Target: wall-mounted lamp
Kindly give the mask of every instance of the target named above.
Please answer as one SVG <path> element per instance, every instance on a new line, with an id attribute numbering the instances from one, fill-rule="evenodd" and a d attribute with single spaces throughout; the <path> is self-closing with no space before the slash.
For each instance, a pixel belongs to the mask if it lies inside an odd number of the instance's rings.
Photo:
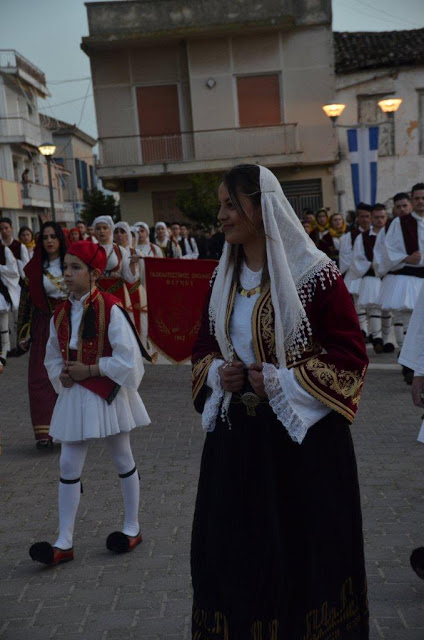
<path id="1" fill-rule="evenodd" d="M 206 83 L 206 87 L 209 89 L 213 89 L 216 85 L 216 80 L 213 78 L 209 78 Z"/>
<path id="2" fill-rule="evenodd" d="M 338 118 L 342 113 L 347 105 L 341 104 L 329 104 L 322 107 L 326 115 L 332 120 L 334 126 L 336 123 Z"/>

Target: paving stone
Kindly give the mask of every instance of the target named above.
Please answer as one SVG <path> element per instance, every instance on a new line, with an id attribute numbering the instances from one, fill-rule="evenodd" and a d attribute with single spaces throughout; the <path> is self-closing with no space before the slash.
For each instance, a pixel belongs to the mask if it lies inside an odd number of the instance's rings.
<path id="1" fill-rule="evenodd" d="M 57 493 L 59 446 L 52 453 L 35 451 L 30 423 L 26 384 L 27 357 L 11 360 L 1 381 L 1 398 L 10 401 L 10 409 L 2 423 L 3 454 L 0 459 L 0 577 L 0 640 L 186 640 L 190 640 L 191 590 L 189 558 L 191 527 L 204 434 L 191 404 L 189 368 L 168 366 L 147 367 L 141 392 L 153 424 L 132 434 L 134 455 L 141 474 L 141 497 L 140 516 L 144 541 L 142 546 L 129 555 L 115 556 L 105 550 L 105 539 L 109 533 L 120 525 L 122 506 L 118 480 L 103 442 L 94 442 L 90 448 L 83 475 L 84 489 L 76 525 L 74 562 L 53 569 L 44 567 L 30 561 L 27 548 L 36 540 L 53 540 L 57 529 Z M 368 374 L 362 401 L 352 432 L 356 449 L 363 507 L 371 619 L 370 640 L 424 640 L 424 583 L 410 570 L 409 557 L 413 546 L 424 545 L 424 447 L 416 442 L 422 412 L 412 406 L 409 390 L 396 370 L 372 371 Z M 394 358 L 384 355 L 383 361 L 372 355 L 373 362 L 394 363 Z"/>

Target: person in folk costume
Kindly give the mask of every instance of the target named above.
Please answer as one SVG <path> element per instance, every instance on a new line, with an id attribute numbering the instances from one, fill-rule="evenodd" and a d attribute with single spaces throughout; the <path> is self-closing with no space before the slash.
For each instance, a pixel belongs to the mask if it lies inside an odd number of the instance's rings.
<path id="1" fill-rule="evenodd" d="M 83 239 L 82 235 L 80 231 L 79 227 L 74 227 L 69 230 L 69 240 L 71 243 L 74 242 L 82 241 Z"/>
<path id="2" fill-rule="evenodd" d="M 88 233 L 88 228 L 86 222 L 82 220 L 78 220 L 76 225 L 78 228 L 80 232 L 81 236 L 81 240 L 93 242 L 97 242 L 97 240 Z"/>
<path id="3" fill-rule="evenodd" d="M 155 238 L 155 243 L 162 251 L 164 257 L 169 257 L 170 247 L 169 233 L 166 224 L 163 222 L 157 222 L 155 225 L 155 233 L 154 240 Z"/>
<path id="4" fill-rule="evenodd" d="M 319 242 L 328 231 L 329 229 L 329 216 L 327 211 L 325 208 L 321 208 L 316 212 L 315 217 L 315 227 L 310 236 L 317 246 Z"/>
<path id="5" fill-rule="evenodd" d="M 329 228 L 328 232 L 324 234 L 322 238 L 318 244 L 318 248 L 328 255 L 336 264 L 338 267 L 339 261 L 339 255 L 342 238 L 346 233 L 347 226 L 341 214 L 339 213 L 333 213 L 329 219 Z"/>
<path id="6" fill-rule="evenodd" d="M 395 336 L 399 347 L 402 348 L 409 324 L 410 318 L 422 286 L 424 275 L 424 183 L 418 183 L 412 187 L 411 194 L 412 212 L 396 217 L 392 222 L 385 236 L 386 275 L 384 279 L 384 297 L 381 301 L 384 309 L 393 311 Z M 413 374 L 409 367 L 403 366 L 403 374 L 406 384 L 412 384 Z"/>
<path id="7" fill-rule="evenodd" d="M 50 335 L 46 350 L 45 365 L 58 397 L 51 423 L 50 435 L 61 444 L 59 492 L 59 534 L 55 543 L 37 542 L 29 549 L 32 560 L 53 566 L 73 559 L 73 531 L 81 493 L 81 476 L 90 440 L 104 438 L 119 476 L 125 511 L 123 529 L 109 535 L 106 542 L 107 548 L 117 553 L 133 550 L 142 540 L 138 518 L 139 502 L 139 479 L 130 444 L 130 431 L 136 427 L 149 424 L 150 420 L 137 390 L 144 374 L 142 355 L 146 356 L 134 326 L 118 299 L 112 295 L 98 290 L 95 284 L 106 268 L 107 254 L 101 245 L 84 241 L 70 245 L 64 260 L 64 275 L 70 294 L 69 299 L 56 309 L 50 324 Z"/>
<path id="8" fill-rule="evenodd" d="M 199 251 L 196 239 L 189 233 L 189 229 L 186 224 L 180 224 L 180 236 L 179 243 L 182 248 L 183 252 L 183 258 L 188 259 L 199 259 Z"/>
<path id="9" fill-rule="evenodd" d="M 144 222 L 136 222 L 134 226 L 136 228 L 137 236 L 137 243 L 135 247 L 137 254 L 141 257 L 157 257 L 161 258 L 164 257 L 161 248 L 157 245 L 151 242 L 149 238 L 150 232 L 149 226 Z"/>
<path id="10" fill-rule="evenodd" d="M 349 426 L 357 410 L 368 360 L 353 304 L 335 264 L 308 238 L 275 177 L 268 169 L 255 165 L 242 165 L 229 170 L 219 188 L 220 215 L 226 241 L 204 310 L 201 327 L 193 351 L 193 399 L 207 434 L 203 451 L 192 533 L 191 563 L 194 594 L 192 622 L 192 638 L 223 640 L 307 638 L 311 634 L 323 640 L 366 640 L 369 633 L 360 500 L 355 457 Z M 330 614 L 324 619 L 315 615 L 325 607 Z"/>
<path id="11" fill-rule="evenodd" d="M 354 243 L 357 237 L 362 233 L 369 230 L 371 226 L 371 206 L 361 203 L 358 206 L 357 219 L 356 217 L 357 225 L 343 236 L 341 243 L 339 254 L 339 268 L 341 273 L 344 277 L 345 284 L 353 299 L 360 326 L 364 339 L 368 340 L 369 329 L 368 326 L 369 322 L 368 313 L 366 307 L 360 306 L 358 304 L 359 289 L 361 280 L 354 275 L 352 267 L 353 249 Z"/>
<path id="12" fill-rule="evenodd" d="M 137 271 L 139 276 L 135 282 L 125 282 L 130 300 L 131 317 L 141 338 L 141 314 L 145 305 L 145 294 L 144 287 L 141 283 L 140 277 L 143 266 L 139 264 L 137 259 Z M 129 258 L 137 255 L 135 250 L 132 246 L 132 236 L 129 224 L 123 221 L 121 221 L 115 224 L 114 231 L 114 240 L 119 247 L 125 250 Z M 142 337 L 143 345 L 145 342 Z"/>
<path id="13" fill-rule="evenodd" d="M 129 312 L 131 309 L 131 303 L 126 283 L 133 284 L 137 282 L 139 277 L 138 258 L 134 255 L 130 255 L 126 249 L 117 245 L 113 241 L 113 234 L 115 225 L 111 217 L 106 215 L 97 217 L 93 222 L 96 238 L 99 244 L 105 248 L 107 259 L 107 265 L 105 271 L 96 283 L 100 291 L 104 291 L 112 294 L 117 297 Z"/>
<path id="14" fill-rule="evenodd" d="M 369 329 L 374 350 L 377 354 L 394 351 L 394 346 L 392 342 L 392 317 L 390 312 L 382 313 L 379 301 L 381 290 L 381 278 L 376 273 L 374 265 L 374 250 L 378 234 L 383 233 L 387 220 L 387 213 L 384 206 L 378 203 L 373 208 L 371 216 L 372 227 L 368 230 L 359 235 L 355 241 L 353 250 L 352 269 L 354 277 L 360 278 L 360 283 L 358 297 L 358 305 L 367 309 L 369 316 Z"/>
<path id="15" fill-rule="evenodd" d="M 9 313 L 17 310 L 19 304 L 20 292 L 20 287 L 19 283 L 20 279 L 18 263 L 11 249 L 3 244 L 0 244 L 0 373 L 2 375 L 11 346 L 10 341 Z"/>
<path id="16" fill-rule="evenodd" d="M 18 237 L 19 241 L 26 247 L 28 254 L 29 259 L 31 259 L 33 255 L 35 247 L 35 240 L 33 231 L 27 226 L 22 226 L 19 230 Z"/>
<path id="17" fill-rule="evenodd" d="M 49 323 L 54 310 L 67 296 L 67 291 L 63 276 L 63 261 L 66 250 L 66 242 L 61 226 L 57 223 L 47 221 L 42 226 L 37 241 L 33 257 L 24 269 L 26 278 L 22 288 L 19 307 L 17 332 L 19 348 L 23 351 L 30 349 L 28 368 L 28 388 L 31 417 L 37 449 L 52 448 L 53 444 L 49 432 L 50 422 L 57 396 L 50 382 L 44 363 L 45 350 L 49 335 Z"/>

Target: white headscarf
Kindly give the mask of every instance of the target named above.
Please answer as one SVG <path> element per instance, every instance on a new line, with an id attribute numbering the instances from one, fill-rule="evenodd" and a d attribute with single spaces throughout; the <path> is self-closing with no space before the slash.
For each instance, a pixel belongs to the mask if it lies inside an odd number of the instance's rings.
<path id="1" fill-rule="evenodd" d="M 163 222 L 157 222 L 155 225 L 155 231 L 159 228 L 161 227 L 165 229 L 165 235 L 166 239 L 169 239 L 169 232 L 167 227 L 165 223 Z M 155 238 L 157 237 L 155 232 Z"/>
<path id="2" fill-rule="evenodd" d="M 99 216 L 94 219 L 92 225 L 95 231 L 95 229 L 97 224 L 103 223 L 110 227 L 110 228 L 113 233 L 115 226 L 115 225 L 111 216 L 103 215 Z"/>
<path id="3" fill-rule="evenodd" d="M 300 354 L 311 333 L 311 328 L 302 303 L 306 295 L 300 291 L 304 286 L 316 280 L 320 273 L 330 268 L 331 260 L 318 249 L 306 233 L 299 219 L 284 194 L 279 182 L 272 172 L 260 165 L 260 183 L 262 215 L 266 240 L 267 265 L 270 277 L 271 296 L 275 317 L 275 329 L 276 351 L 279 367 L 286 367 L 286 352 L 295 355 Z M 233 279 L 234 266 L 230 260 L 231 245 L 225 242 L 213 287 L 209 308 L 210 321 L 223 356 L 227 361 L 233 358 L 232 348 L 226 339 L 225 325 L 227 306 Z"/>
<path id="4" fill-rule="evenodd" d="M 114 229 L 115 231 L 118 227 L 119 228 L 123 229 L 127 234 L 128 238 L 128 243 L 129 243 L 127 248 L 131 248 L 132 246 L 132 238 L 131 229 L 128 223 L 124 221 L 119 221 L 119 222 L 115 224 Z"/>
<path id="5" fill-rule="evenodd" d="M 141 222 L 136 222 L 134 225 L 135 228 L 142 227 L 150 234 L 150 229 L 147 223 L 140 221 Z"/>

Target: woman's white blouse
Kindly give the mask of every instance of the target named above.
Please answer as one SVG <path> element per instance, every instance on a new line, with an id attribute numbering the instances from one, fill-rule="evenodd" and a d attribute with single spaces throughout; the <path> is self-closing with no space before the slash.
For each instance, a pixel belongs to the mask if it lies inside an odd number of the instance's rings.
<path id="1" fill-rule="evenodd" d="M 330 412 L 330 409 L 303 389 L 295 377 L 294 370 L 285 368 L 277 369 L 273 364 L 263 363 L 264 384 L 272 409 L 287 430 L 291 438 L 300 444 L 306 436 L 308 429 Z M 236 293 L 229 329 L 231 342 L 238 357 L 246 367 L 255 362 L 252 332 L 252 311 L 260 294 L 253 295 L 249 298 Z M 218 359 L 211 364 L 206 383 L 210 390 L 205 405 L 202 417 L 202 425 L 205 430 L 210 431 L 214 429 L 223 395 L 218 369 L 223 364 L 224 360 Z M 240 275 L 240 284 L 244 289 L 249 290 L 261 285 L 262 271 L 254 272 L 243 265 Z"/>
<path id="2" fill-rule="evenodd" d="M 55 285 L 47 276 L 43 274 L 43 285 L 46 295 L 53 298 L 66 300 L 67 294 Z M 63 283 L 64 281 L 60 258 L 55 259 L 49 262 L 46 269 L 52 276 L 59 279 L 59 283 Z"/>

